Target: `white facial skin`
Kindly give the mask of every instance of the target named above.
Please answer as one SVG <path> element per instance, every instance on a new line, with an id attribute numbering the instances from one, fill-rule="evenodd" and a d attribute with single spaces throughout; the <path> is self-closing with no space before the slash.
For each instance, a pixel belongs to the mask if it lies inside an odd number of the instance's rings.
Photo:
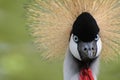
<path id="1" fill-rule="evenodd" d="M 81 57 L 83 59 L 87 58 L 91 59 L 96 57 L 99 56 L 100 53 L 102 48 L 101 38 L 100 40 L 99 36 L 96 38 L 94 38 L 96 39 L 90 42 L 85 42 L 79 41 L 78 37 L 77 36 L 72 34 L 70 40 L 69 47 L 71 52 L 73 56 L 79 60 L 81 60 Z"/>

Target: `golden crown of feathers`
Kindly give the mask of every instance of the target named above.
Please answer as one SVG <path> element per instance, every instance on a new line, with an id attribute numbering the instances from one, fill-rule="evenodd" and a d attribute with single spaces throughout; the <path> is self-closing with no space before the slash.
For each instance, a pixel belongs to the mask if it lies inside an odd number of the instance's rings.
<path id="1" fill-rule="evenodd" d="M 68 46 L 70 34 L 73 24 L 77 17 L 83 12 L 88 12 L 95 18 L 100 29 L 100 34 L 102 41 L 103 48 L 102 49 L 102 55 L 103 59 L 108 60 L 113 58 L 113 56 L 118 56 L 116 55 L 120 54 L 120 0 L 34 0 L 28 5 L 27 9 L 28 23 L 32 36 L 36 37 L 35 38 L 34 42 L 38 49 L 40 49 L 41 52 L 44 57 L 45 55 L 45 58 L 56 58 L 64 55 L 66 50 Z"/>

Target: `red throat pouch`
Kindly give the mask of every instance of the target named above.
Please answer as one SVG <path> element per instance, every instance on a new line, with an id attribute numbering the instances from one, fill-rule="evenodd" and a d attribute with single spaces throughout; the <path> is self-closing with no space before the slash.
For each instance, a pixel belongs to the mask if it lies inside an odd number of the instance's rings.
<path id="1" fill-rule="evenodd" d="M 80 72 L 80 80 L 94 80 L 92 72 L 93 71 L 89 68 L 83 68 Z"/>

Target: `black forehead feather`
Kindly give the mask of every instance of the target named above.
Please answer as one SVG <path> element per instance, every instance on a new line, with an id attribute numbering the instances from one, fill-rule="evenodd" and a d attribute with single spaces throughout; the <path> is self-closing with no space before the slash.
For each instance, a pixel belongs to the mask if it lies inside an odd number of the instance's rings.
<path id="1" fill-rule="evenodd" d="M 88 42 L 89 42 L 95 39 L 95 38 L 99 32 L 99 28 L 95 20 L 91 14 L 87 12 L 84 12 L 78 16 L 73 25 L 72 33 L 75 35 L 77 35 L 81 41 Z"/>

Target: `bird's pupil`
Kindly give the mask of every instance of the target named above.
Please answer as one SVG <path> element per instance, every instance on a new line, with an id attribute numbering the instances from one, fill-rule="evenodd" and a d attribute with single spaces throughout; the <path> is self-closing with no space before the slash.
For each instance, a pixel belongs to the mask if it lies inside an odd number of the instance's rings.
<path id="1" fill-rule="evenodd" d="M 75 40 L 77 40 L 77 37 L 75 37 Z"/>

